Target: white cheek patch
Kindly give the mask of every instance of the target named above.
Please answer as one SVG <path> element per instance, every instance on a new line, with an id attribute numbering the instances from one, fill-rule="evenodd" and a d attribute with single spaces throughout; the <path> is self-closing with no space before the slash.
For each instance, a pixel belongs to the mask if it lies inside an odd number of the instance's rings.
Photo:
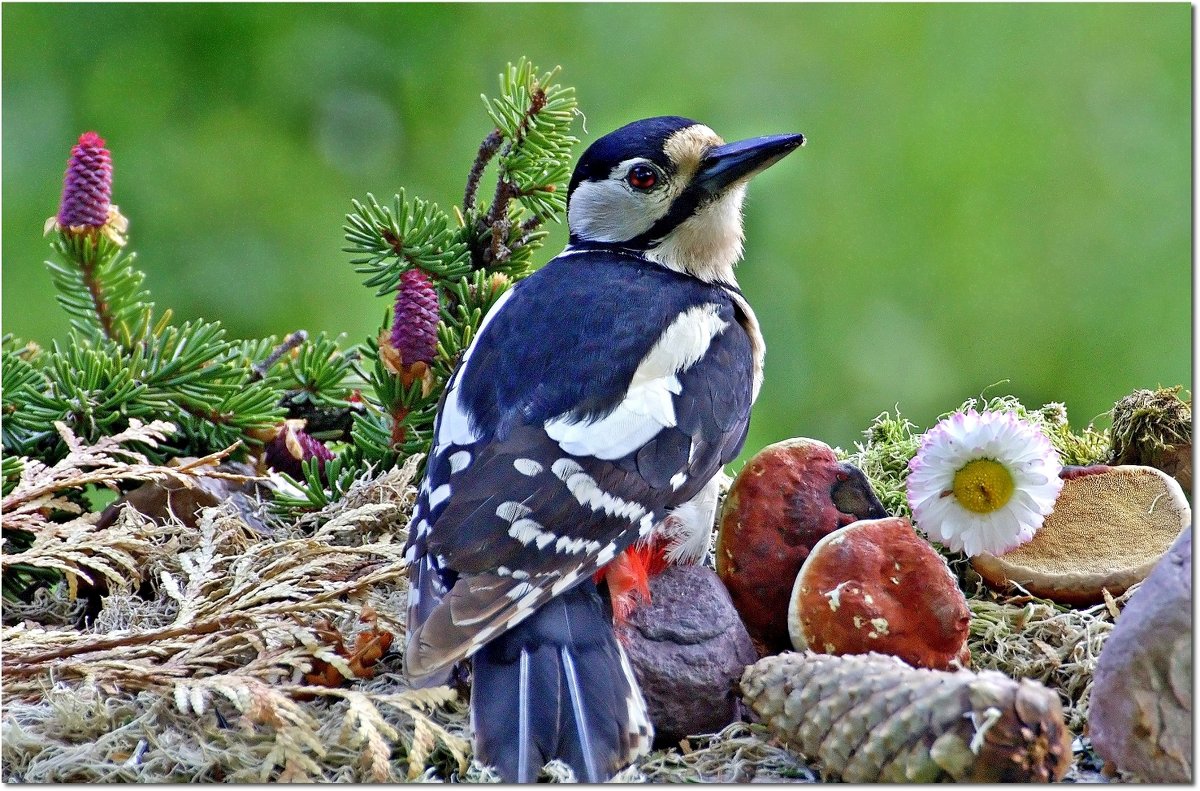
<path id="1" fill-rule="evenodd" d="M 643 446 L 664 428 L 676 425 L 673 397 L 682 391 L 677 375 L 686 371 L 704 356 L 716 336 L 729 326 L 720 316 L 718 305 L 709 303 L 691 308 L 679 315 L 667 328 L 636 369 L 625 397 L 611 413 L 595 421 L 576 421 L 571 413 L 556 416 L 544 424 L 544 429 L 568 454 L 610 460 L 622 458 Z"/>
<path id="2" fill-rule="evenodd" d="M 602 181 L 585 181 L 578 184 L 571 196 L 568 211 L 568 224 L 573 233 L 586 240 L 605 242 L 623 242 L 645 233 L 669 211 L 672 197 L 669 190 L 635 191 L 624 182 L 625 175 L 632 165 L 648 160 L 638 159 L 622 162 L 613 169 L 608 178 Z"/>

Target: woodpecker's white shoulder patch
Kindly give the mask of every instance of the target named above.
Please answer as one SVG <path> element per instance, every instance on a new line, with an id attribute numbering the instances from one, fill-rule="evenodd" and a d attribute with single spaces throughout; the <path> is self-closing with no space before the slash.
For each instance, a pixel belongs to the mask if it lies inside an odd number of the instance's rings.
<path id="1" fill-rule="evenodd" d="M 704 357 L 714 338 L 729 326 L 720 315 L 720 306 L 707 302 L 684 311 L 669 325 L 636 369 L 624 398 L 609 415 L 593 421 L 577 421 L 571 412 L 557 416 L 544 423 L 545 432 L 567 453 L 607 460 L 620 458 L 642 447 L 664 428 L 676 425 L 673 397 L 682 391 L 678 376 Z"/>

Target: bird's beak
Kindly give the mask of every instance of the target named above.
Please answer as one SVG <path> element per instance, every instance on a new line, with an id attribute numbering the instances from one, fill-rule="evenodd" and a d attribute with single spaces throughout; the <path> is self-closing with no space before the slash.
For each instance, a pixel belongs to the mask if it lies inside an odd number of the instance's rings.
<path id="1" fill-rule="evenodd" d="M 886 518 L 888 514 L 862 471 L 853 465 L 841 462 L 837 467 L 843 478 L 833 485 L 830 494 L 833 502 L 838 511 L 855 516 L 858 519 L 875 519 Z"/>
<path id="2" fill-rule="evenodd" d="M 722 145 L 709 150 L 701 162 L 699 170 L 692 185 L 714 196 L 735 182 L 747 179 L 767 168 L 806 142 L 804 136 L 797 133 L 753 138 Z"/>

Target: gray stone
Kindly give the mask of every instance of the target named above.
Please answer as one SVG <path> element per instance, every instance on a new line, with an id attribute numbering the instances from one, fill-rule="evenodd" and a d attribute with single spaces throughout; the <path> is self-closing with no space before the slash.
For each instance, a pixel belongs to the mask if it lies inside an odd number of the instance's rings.
<path id="1" fill-rule="evenodd" d="M 741 717 L 742 709 L 735 687 L 745 668 L 758 657 L 726 589 L 712 570 L 701 566 L 673 566 L 650 580 L 651 605 L 642 604 L 618 630 L 645 698 L 656 733 L 656 745 L 673 746 L 689 735 L 715 732 Z"/>
<path id="2" fill-rule="evenodd" d="M 1191 528 L 1186 528 L 1131 598 L 1120 616 L 1099 657 L 1089 705 L 1089 734 L 1096 752 L 1121 771 L 1151 782 L 1192 782 L 1192 689 L 1193 667 L 1192 641 Z"/>

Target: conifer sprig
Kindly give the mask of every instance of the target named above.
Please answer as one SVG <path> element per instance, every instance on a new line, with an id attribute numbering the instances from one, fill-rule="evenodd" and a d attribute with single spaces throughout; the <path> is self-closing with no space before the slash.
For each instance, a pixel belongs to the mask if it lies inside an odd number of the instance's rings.
<path id="1" fill-rule="evenodd" d="M 414 267 L 418 267 L 443 279 L 455 279 L 469 274 L 470 266 L 465 247 L 456 231 L 450 228 L 450 218 L 435 205 L 418 198 L 408 201 L 403 190 L 394 196 L 391 207 L 381 205 L 372 194 L 368 193 L 366 203 L 352 201 L 354 212 L 347 216 L 346 239 L 349 245 L 344 251 L 361 255 L 351 262 L 357 272 L 367 275 L 363 285 L 377 288 L 377 294 L 383 296 L 395 290 L 402 272 Z"/>
<path id="2" fill-rule="evenodd" d="M 295 492 L 279 504 L 285 509 L 318 507 L 338 497 L 352 481 L 371 471 L 428 451 L 440 394 L 486 314 L 512 283 L 533 271 L 534 253 L 547 235 L 541 225 L 564 212 L 575 107 L 573 90 L 554 83 L 558 69 L 542 73 L 524 59 L 501 73 L 499 95 L 484 102 L 492 124 L 469 171 L 463 205 L 449 215 L 435 204 L 400 192 L 386 203 L 370 195 L 353 203 L 344 230 L 353 268 L 377 294 L 395 297 L 375 337 L 347 350 L 338 338 L 295 331 L 285 338 L 233 339 L 215 320 L 174 321 L 169 310 L 157 310 L 133 253 L 126 250 L 128 223 L 111 202 L 113 159 L 100 136 L 86 132 L 70 154 L 59 212 L 46 223 L 54 260 L 47 262 L 52 283 L 73 327 L 67 337 L 43 350 L 6 337 L 3 346 L 2 432 L 5 486 L 27 459 L 51 465 L 69 452 L 53 425 L 60 422 L 85 444 L 128 430 L 132 420 L 170 420 L 179 430 L 158 445 L 139 449 L 151 463 L 164 463 L 175 455 L 202 456 L 238 444 L 241 455 L 258 455 L 288 425 L 305 441 L 322 442 L 320 463 L 304 461 Z M 497 187 L 490 201 L 480 201 L 478 187 L 492 167 Z"/>
<path id="3" fill-rule="evenodd" d="M 574 89 L 553 83 L 559 68 L 540 75 L 532 63 L 523 59 L 514 66 L 510 64 L 501 78 L 501 93 L 491 101 L 484 97 L 489 113 L 507 142 L 498 157 L 500 176 L 491 216 L 496 220 L 505 209 L 504 199 L 516 198 L 541 221 L 558 217 L 566 209 L 566 188 L 570 175 L 571 153 L 578 140 L 569 134 L 576 108 Z"/>
<path id="4" fill-rule="evenodd" d="M 71 325 L 86 337 L 111 340 L 128 348 L 150 334 L 153 305 L 149 300 L 149 293 L 142 288 L 144 273 L 134 268 L 135 254 L 123 254 L 121 246 L 102 234 L 78 234 L 60 229 L 50 244 L 58 259 L 46 262 L 61 305 L 68 315 Z"/>
<path id="5" fill-rule="evenodd" d="M 482 98 L 496 128 L 484 141 L 468 182 L 467 195 L 464 203 L 465 223 L 473 232 L 472 252 L 476 265 L 502 266 L 520 249 L 531 246 L 541 238 L 530 233 L 547 219 L 557 219 L 565 211 L 571 152 L 578 140 L 569 134 L 576 110 L 574 89 L 553 83 L 559 68 L 543 73 L 523 57 L 515 66 L 510 64 L 500 78 L 500 94 L 493 99 Z M 497 160 L 498 178 L 491 204 L 484 210 L 476 210 L 474 192 L 479 182 L 478 175 L 494 155 Z M 515 278 L 523 276 L 527 257 L 503 270 Z M 509 205 L 515 199 L 520 208 L 514 212 Z"/>
<path id="6" fill-rule="evenodd" d="M 396 301 L 377 336 L 364 345 L 363 356 L 369 364 L 363 411 L 356 415 L 352 436 L 355 451 L 368 460 L 390 465 L 405 456 L 428 451 L 438 398 L 486 314 L 510 285 L 533 271 L 533 255 L 548 233 L 539 226 L 565 212 L 571 153 L 577 140 L 569 134 L 577 108 L 573 89 L 554 83 L 558 68 L 544 73 L 523 59 L 500 74 L 500 95 L 483 101 L 495 128 L 484 137 L 467 177 L 462 208 L 453 227 L 446 214 L 430 203 L 398 193 L 386 207 L 369 194 L 365 202 L 354 201 L 345 229 L 352 265 L 380 295 L 392 294 Z M 431 327 L 415 324 L 430 321 L 431 287 L 437 302 L 436 353 L 427 361 Z M 480 204 L 479 187 L 489 166 L 496 169 L 496 188 L 490 202 Z"/>

